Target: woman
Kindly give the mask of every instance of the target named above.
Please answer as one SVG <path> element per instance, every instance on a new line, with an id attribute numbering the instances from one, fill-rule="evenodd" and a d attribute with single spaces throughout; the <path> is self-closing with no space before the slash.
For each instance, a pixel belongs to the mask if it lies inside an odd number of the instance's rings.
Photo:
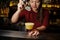
<path id="1" fill-rule="evenodd" d="M 29 36 L 36 36 L 41 33 L 40 32 L 46 29 L 46 27 L 48 23 L 48 11 L 46 10 L 43 11 L 43 14 L 44 16 L 43 16 L 40 14 L 40 9 L 41 9 L 42 3 L 41 3 L 42 1 L 41 0 L 29 0 L 28 2 L 29 2 L 29 5 L 30 5 L 31 9 L 30 11 L 24 10 L 23 4 L 24 5 L 23 1 L 22 0 L 19 0 L 18 7 L 17 10 L 12 17 L 11 21 L 12 21 L 12 23 L 16 23 L 18 20 L 19 16 L 21 20 L 24 16 L 26 20 L 26 22 L 33 22 L 35 24 L 34 27 L 32 31 L 28 33 Z M 41 16 L 42 16 L 43 20 L 42 20 L 42 23 L 40 23 L 41 22 L 40 19 L 41 19 Z M 38 10 L 39 9 L 39 10 Z M 41 16 L 40 16 L 41 15 Z M 40 16 L 40 17 L 39 16 Z"/>

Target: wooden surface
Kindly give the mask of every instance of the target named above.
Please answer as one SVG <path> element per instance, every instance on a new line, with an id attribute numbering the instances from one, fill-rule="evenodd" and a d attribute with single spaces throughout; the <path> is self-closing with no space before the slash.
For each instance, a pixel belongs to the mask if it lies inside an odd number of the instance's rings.
<path id="1" fill-rule="evenodd" d="M 33 39 L 41 39 L 54 40 L 60 40 L 60 33 L 43 33 L 38 36 L 40 37 L 35 38 L 27 36 L 27 32 L 19 31 L 6 30 L 0 30 L 0 36 L 7 37 L 16 38 L 20 38 Z"/>

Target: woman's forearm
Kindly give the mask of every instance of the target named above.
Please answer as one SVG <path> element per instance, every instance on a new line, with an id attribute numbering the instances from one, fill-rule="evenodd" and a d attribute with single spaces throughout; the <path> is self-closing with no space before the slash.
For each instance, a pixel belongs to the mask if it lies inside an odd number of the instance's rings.
<path id="1" fill-rule="evenodd" d="M 12 23 L 16 23 L 17 22 L 19 17 L 19 13 L 22 11 L 18 10 L 13 14 L 13 15 L 11 19 L 11 20 Z"/>
<path id="2" fill-rule="evenodd" d="M 46 26 L 42 25 L 42 26 L 35 28 L 41 31 L 45 30 L 46 28 Z"/>
<path id="3" fill-rule="evenodd" d="M 17 10 L 13 15 L 11 19 L 12 24 L 13 23 L 16 23 L 18 20 L 20 12 L 24 9 L 23 6 L 24 5 L 22 0 L 19 0 L 19 2 L 17 6 L 18 6 L 17 9 Z"/>

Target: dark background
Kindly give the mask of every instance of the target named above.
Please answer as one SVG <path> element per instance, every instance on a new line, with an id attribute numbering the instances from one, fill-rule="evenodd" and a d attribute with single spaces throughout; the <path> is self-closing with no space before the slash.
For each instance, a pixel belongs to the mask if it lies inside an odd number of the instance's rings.
<path id="1" fill-rule="evenodd" d="M 14 24 L 12 24 L 10 20 L 11 20 L 12 15 L 13 15 L 17 8 L 17 5 L 18 1 L 16 0 L 0 0 L 0 24 L 0 29 L 9 30 L 18 30 L 16 31 L 20 30 L 20 25 L 17 25 L 20 23 Z M 49 11 L 49 24 L 46 30 L 44 31 L 49 32 L 60 32 L 60 6 L 59 8 L 55 7 L 50 7 L 52 8 L 44 7 L 47 8 Z M 58 0 L 54 0 L 45 2 L 43 0 L 43 4 L 47 4 L 56 5 L 60 5 L 59 3 L 60 1 Z M 6 15 L 4 13 L 2 14 L 1 10 L 2 8 L 2 12 L 5 8 L 8 8 L 9 9 L 8 16 L 1 16 L 1 15 Z M 12 6 L 9 4 L 13 4 Z M 14 3 L 15 3 L 16 4 L 14 4 Z"/>

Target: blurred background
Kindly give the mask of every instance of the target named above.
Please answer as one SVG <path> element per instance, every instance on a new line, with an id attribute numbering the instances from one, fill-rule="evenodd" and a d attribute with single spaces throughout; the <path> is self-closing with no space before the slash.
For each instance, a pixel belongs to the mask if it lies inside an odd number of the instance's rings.
<path id="1" fill-rule="evenodd" d="M 15 25 L 10 22 L 12 21 L 10 21 L 12 16 L 17 9 L 17 5 L 19 1 L 17 0 L 0 0 L 0 29 L 9 30 L 19 30 L 18 27 L 12 26 Z M 45 8 L 49 10 L 49 24 L 46 30 L 46 32 L 60 32 L 60 0 L 43 0 L 42 4 L 42 8 Z"/>

